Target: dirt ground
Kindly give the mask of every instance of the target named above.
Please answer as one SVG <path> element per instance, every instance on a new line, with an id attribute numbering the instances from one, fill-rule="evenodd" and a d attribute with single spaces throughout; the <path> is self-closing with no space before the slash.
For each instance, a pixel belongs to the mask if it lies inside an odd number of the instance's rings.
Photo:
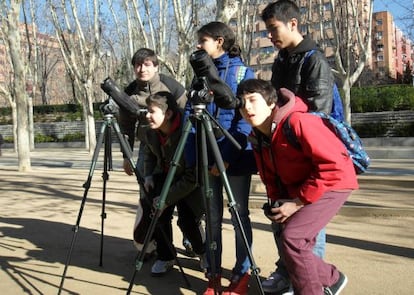
<path id="1" fill-rule="evenodd" d="M 204 276 L 198 269 L 198 261 L 180 254 L 179 259 L 183 272 L 177 266 L 163 278 L 150 277 L 151 261 L 144 263 L 141 269 L 135 270 L 136 251 L 131 240 L 132 228 L 134 221 L 138 187 L 134 178 L 126 176 L 120 168 L 121 160 L 119 153 L 114 153 L 113 171 L 109 171 L 109 179 L 104 190 L 102 178 L 102 165 L 98 165 L 91 176 L 89 172 L 91 156 L 82 150 L 61 149 L 57 151 L 43 150 L 35 153 L 42 161 L 34 162 L 32 173 L 19 173 L 12 162 L 16 155 L 6 150 L 0 160 L 0 289 L 2 294 L 57 294 L 63 278 L 62 294 L 125 294 L 134 273 L 136 274 L 131 294 L 201 294 L 206 286 Z M 327 227 L 327 260 L 333 263 L 348 276 L 349 283 L 341 294 L 347 295 L 370 294 L 412 294 L 414 287 L 414 248 L 414 219 L 413 215 L 376 211 L 375 214 L 338 214 Z M 277 254 L 269 224 L 261 210 L 253 206 L 251 210 L 254 237 L 253 258 L 260 271 L 259 280 L 264 279 L 273 269 Z M 223 227 L 224 250 L 223 257 L 224 276 L 228 277 L 234 262 L 234 236 L 229 213 L 226 212 Z M 396 189 L 393 193 L 399 202 L 414 197 L 413 188 L 404 188 L 402 198 Z M 174 224 L 174 239 L 178 252 L 182 253 L 181 233 Z M 256 277 L 251 278 L 249 294 L 259 294 Z M 71 258 L 65 277 L 63 273 L 68 256 Z M 83 186 L 90 177 L 91 183 L 88 192 Z M 79 225 L 79 231 L 73 232 L 74 225 Z"/>

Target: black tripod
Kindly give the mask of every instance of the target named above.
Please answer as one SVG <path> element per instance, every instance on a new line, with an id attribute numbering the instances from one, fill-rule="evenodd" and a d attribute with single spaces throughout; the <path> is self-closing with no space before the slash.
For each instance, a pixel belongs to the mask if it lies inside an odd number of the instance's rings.
<path id="1" fill-rule="evenodd" d="M 60 294 L 62 290 L 68 267 L 70 262 L 80 223 L 87 196 L 89 190 L 99 154 L 102 144 L 104 144 L 104 170 L 102 175 L 103 181 L 102 201 L 101 222 L 100 261 L 98 265 L 102 267 L 104 238 L 104 221 L 106 218 L 105 206 L 106 196 L 106 185 L 109 178 L 108 171 L 112 170 L 112 145 L 111 129 L 114 129 L 120 144 L 122 152 L 126 155 L 129 162 L 136 176 L 138 184 L 140 184 L 140 178 L 137 171 L 135 163 L 132 158 L 132 152 L 128 143 L 121 133 L 120 128 L 114 116 L 115 111 L 114 106 L 111 102 L 102 108 L 104 115 L 104 122 L 101 128 L 96 147 L 93 154 L 92 161 L 87 179 L 83 186 L 85 189 L 76 223 L 73 227 L 73 235 L 65 266 L 61 280 L 58 294 Z M 176 257 L 176 262 L 179 267 L 188 286 L 191 286 L 185 275 L 182 267 L 177 258 Z M 161 229 L 161 233 L 164 239 L 168 240 L 165 233 Z M 170 251 L 174 252 L 173 246 L 169 243 Z M 145 254 L 146 249 L 140 252 Z"/>
<path id="2" fill-rule="evenodd" d="M 212 258 L 217 247 L 216 242 L 211 240 L 212 232 L 210 220 L 210 213 L 209 211 L 212 192 L 209 185 L 207 140 L 213 152 L 217 166 L 219 170 L 221 179 L 227 194 L 229 210 L 236 221 L 245 245 L 245 249 L 248 255 L 251 265 L 251 272 L 255 277 L 261 293 L 264 294 L 259 277 L 260 269 L 257 268 L 243 228 L 241 225 L 241 221 L 225 170 L 224 164 L 216 141 L 211 122 L 212 121 L 220 128 L 222 132 L 238 146 L 238 144 L 227 131 L 220 126 L 209 113 L 205 110 L 206 104 L 197 104 L 193 106 L 194 112 L 192 116 L 195 120 L 198 160 L 201 164 L 201 174 L 197 177 L 201 185 L 204 203 L 206 210 L 206 227 L 208 248 Z M 161 214 L 165 203 L 168 192 L 174 178 L 175 173 L 184 149 L 187 139 L 192 127 L 192 123 L 189 117 L 184 126 L 183 132 L 170 165 L 170 168 L 160 194 L 160 199 L 143 243 L 143 248 L 136 258 L 136 266 L 132 275 L 127 293 L 128 295 L 132 290 L 136 274 L 142 267 L 144 256 L 153 234 L 157 221 Z M 214 259 L 211 259 L 211 268 L 214 272 L 216 268 Z M 214 292 L 218 294 L 217 287 Z"/>
<path id="3" fill-rule="evenodd" d="M 108 171 L 112 169 L 112 156 L 111 145 L 112 141 L 111 134 L 111 128 L 114 128 L 123 152 L 126 154 L 130 164 L 136 172 L 135 163 L 132 159 L 132 153 L 130 147 L 121 133 L 119 126 L 114 118 L 114 113 L 110 111 L 104 113 L 104 122 L 101 128 L 96 147 L 93 154 L 92 161 L 87 179 L 83 186 L 85 188 L 84 193 L 76 223 L 73 227 L 73 235 L 65 266 L 61 280 L 58 294 L 60 294 L 62 290 L 68 266 L 70 262 L 80 223 L 82 214 L 96 165 L 99 153 L 103 143 L 104 143 L 104 164 L 102 177 L 103 177 L 102 205 L 101 218 L 101 232 L 100 255 L 100 260 L 99 265 L 102 266 L 104 234 L 104 221 L 106 218 L 105 206 L 106 196 L 106 184 L 109 177 Z"/>

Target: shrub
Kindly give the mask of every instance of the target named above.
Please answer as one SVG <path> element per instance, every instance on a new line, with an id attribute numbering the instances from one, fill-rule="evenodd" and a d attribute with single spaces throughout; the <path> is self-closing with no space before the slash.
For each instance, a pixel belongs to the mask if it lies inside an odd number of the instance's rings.
<path id="1" fill-rule="evenodd" d="M 58 141 L 65 142 L 71 142 L 80 141 L 84 141 L 85 137 L 85 135 L 79 132 L 72 134 L 68 134 L 66 135 L 61 139 Z"/>
<path id="2" fill-rule="evenodd" d="M 50 142 L 54 142 L 58 141 L 57 137 L 53 135 L 47 135 L 36 133 L 34 137 L 34 138 L 35 143 Z"/>

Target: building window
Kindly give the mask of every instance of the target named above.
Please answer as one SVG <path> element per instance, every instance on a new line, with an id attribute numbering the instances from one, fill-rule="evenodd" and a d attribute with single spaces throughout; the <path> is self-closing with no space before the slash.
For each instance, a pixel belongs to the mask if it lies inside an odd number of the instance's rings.
<path id="1" fill-rule="evenodd" d="M 273 46 L 266 46 L 268 47 L 264 47 L 260 48 L 260 53 L 262 54 L 266 54 L 266 55 L 274 53 L 275 50 Z"/>
<path id="2" fill-rule="evenodd" d="M 326 11 L 331 11 L 332 9 L 331 3 L 329 1 L 328 3 L 324 3 L 323 6 L 323 10 Z"/>
<path id="3" fill-rule="evenodd" d="M 304 24 L 301 24 L 300 27 L 300 31 L 302 35 L 304 35 L 308 33 L 308 25 Z"/>
<path id="4" fill-rule="evenodd" d="M 263 31 L 255 32 L 254 34 L 254 38 L 267 38 L 268 34 L 267 30 L 261 30 Z"/>
<path id="5" fill-rule="evenodd" d="M 377 33 L 376 31 L 376 36 L 375 36 L 377 40 L 381 40 L 383 36 L 383 32 L 382 31 L 378 31 Z"/>
<path id="6" fill-rule="evenodd" d="M 328 29 L 332 28 L 332 21 L 325 21 L 323 25 L 324 27 L 324 29 Z"/>
<path id="7" fill-rule="evenodd" d="M 381 26 L 383 24 L 383 20 L 381 19 L 377 19 L 376 21 L 376 25 Z"/>
<path id="8" fill-rule="evenodd" d="M 308 7 L 303 6 L 301 7 L 300 8 L 300 14 L 302 15 L 306 13 L 308 9 L 306 8 Z"/>
<path id="9" fill-rule="evenodd" d="M 381 54 L 377 56 L 377 61 L 383 61 L 384 60 L 384 56 Z"/>

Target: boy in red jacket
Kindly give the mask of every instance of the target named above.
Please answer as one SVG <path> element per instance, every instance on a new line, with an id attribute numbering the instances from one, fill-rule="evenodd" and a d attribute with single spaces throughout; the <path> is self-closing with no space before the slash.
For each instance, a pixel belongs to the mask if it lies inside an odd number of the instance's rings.
<path id="1" fill-rule="evenodd" d="M 262 180 L 265 185 L 271 208 L 264 213 L 273 222 L 284 224 L 282 231 L 275 234 L 280 255 L 284 261 L 296 295 L 331 294 L 339 294 L 347 283 L 347 277 L 332 265 L 326 263 L 312 252 L 317 234 L 337 213 L 354 189 L 359 188 L 352 160 L 340 139 L 326 126 L 321 118 L 308 112 L 306 104 L 287 89 L 281 89 L 278 97 L 275 90 L 268 81 L 256 79 L 242 81 L 238 88 L 237 94 L 244 104 L 240 109 L 242 116 L 253 127 L 252 141 L 255 146 L 255 156 L 258 169 Z M 282 129 L 283 123 L 290 114 L 290 125 L 300 144 L 301 150 L 290 144 Z"/>

